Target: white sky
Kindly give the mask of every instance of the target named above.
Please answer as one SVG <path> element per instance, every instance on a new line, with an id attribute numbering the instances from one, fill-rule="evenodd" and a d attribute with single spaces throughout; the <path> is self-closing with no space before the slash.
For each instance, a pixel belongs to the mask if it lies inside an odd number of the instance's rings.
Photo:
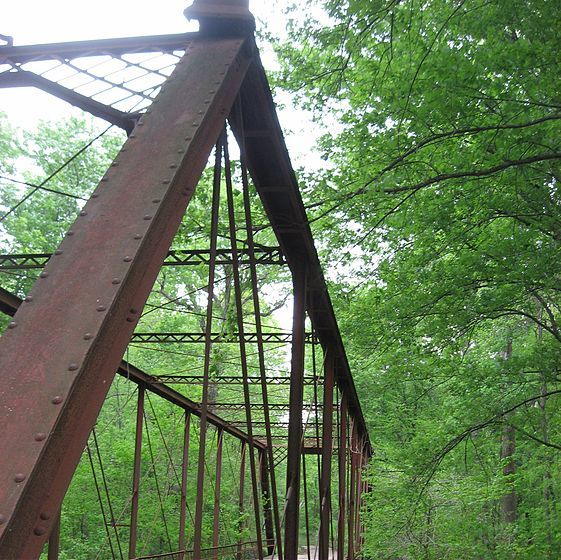
<path id="1" fill-rule="evenodd" d="M 142 35 L 179 33 L 196 30 L 197 24 L 186 20 L 182 12 L 191 2 L 187 0 L 161 0 L 157 2 L 145 0 L 100 0 L 85 2 L 77 0 L 5 0 L 1 8 L 0 33 L 13 36 L 15 45 L 34 44 Z M 22 128 L 34 128 L 39 119 L 56 120 L 78 112 L 66 103 L 33 88 L 16 88 L 12 89 L 0 89 L 0 111 L 6 113 L 11 123 Z M 313 152 L 314 143 L 319 133 L 305 113 L 292 107 L 288 97 L 284 95 L 276 101 L 288 107 L 279 113 L 294 165 L 325 165 Z M 285 18 L 281 10 L 288 0 L 250 0 L 250 8 L 258 20 L 258 24 L 277 35 L 283 34 Z M 266 68 L 275 68 L 274 57 L 266 45 L 262 45 L 261 52 Z"/>

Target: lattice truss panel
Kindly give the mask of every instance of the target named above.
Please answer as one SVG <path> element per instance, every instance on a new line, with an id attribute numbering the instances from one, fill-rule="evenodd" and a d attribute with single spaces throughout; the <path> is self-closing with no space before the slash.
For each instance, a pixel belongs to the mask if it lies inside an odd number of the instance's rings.
<path id="1" fill-rule="evenodd" d="M 102 46 L 74 54 L 66 53 L 54 54 L 51 60 L 44 60 L 44 53 L 38 52 L 23 56 L 0 55 L 0 87 L 17 86 L 34 86 L 47 91 L 74 92 L 76 100 L 83 97 L 125 113 L 134 113 L 143 111 L 148 107 L 184 53 L 184 49 L 177 49 L 146 43 L 136 51 L 120 53 L 107 50 Z"/>

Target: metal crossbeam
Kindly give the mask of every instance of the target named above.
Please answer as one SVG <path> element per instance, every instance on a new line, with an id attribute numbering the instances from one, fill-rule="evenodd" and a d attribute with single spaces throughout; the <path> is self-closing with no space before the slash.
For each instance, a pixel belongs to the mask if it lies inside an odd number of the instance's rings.
<path id="1" fill-rule="evenodd" d="M 154 376 L 156 380 L 163 383 L 186 384 L 195 385 L 203 383 L 203 375 L 173 374 L 159 374 Z M 237 385 L 243 383 L 244 379 L 239 375 L 215 375 L 209 381 L 215 385 Z M 267 384 L 280 385 L 290 385 L 290 377 L 277 375 L 271 376 L 267 375 L 266 380 Z M 320 377 L 314 377 L 306 376 L 303 381 L 305 385 L 321 385 L 324 380 Z M 261 384 L 261 377 L 251 376 L 247 378 L 248 384 Z"/>
<path id="2" fill-rule="evenodd" d="M 139 344 L 146 343 L 191 343 L 204 344 L 206 339 L 206 333 L 178 333 L 134 333 L 131 337 L 131 343 Z M 293 341 L 291 333 L 262 333 L 261 336 L 257 333 L 253 332 L 245 332 L 242 340 L 246 343 L 257 343 L 260 338 L 262 343 L 290 344 Z M 241 338 L 239 333 L 210 333 L 210 339 L 212 343 L 218 343 L 239 344 Z M 313 333 L 306 333 L 306 342 L 311 343 L 317 342 Z"/>
<path id="3" fill-rule="evenodd" d="M 27 254 L 0 254 L 0 270 L 10 270 L 43 269 L 52 257 L 52 253 L 31 253 Z M 182 249 L 169 251 L 162 266 L 188 266 L 209 265 L 210 251 L 202 249 Z M 262 265 L 281 265 L 286 263 L 279 247 L 268 247 L 262 246 L 256 248 L 255 253 L 256 263 Z M 231 249 L 218 249 L 216 265 L 227 265 L 232 264 Z M 243 265 L 249 264 L 247 250 L 245 249 L 238 252 L 240 258 L 239 263 Z"/>

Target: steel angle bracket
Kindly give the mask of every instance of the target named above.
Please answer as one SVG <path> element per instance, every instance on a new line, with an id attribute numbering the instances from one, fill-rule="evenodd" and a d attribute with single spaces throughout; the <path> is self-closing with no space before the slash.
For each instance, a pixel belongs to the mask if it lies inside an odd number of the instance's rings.
<path id="1" fill-rule="evenodd" d="M 144 115 L 16 314 L 0 343 L 0 559 L 9 560 L 37 558 L 41 553 L 77 464 L 132 333 L 213 146 L 220 133 L 254 54 L 252 39 L 207 37 L 193 40 L 148 112 Z"/>

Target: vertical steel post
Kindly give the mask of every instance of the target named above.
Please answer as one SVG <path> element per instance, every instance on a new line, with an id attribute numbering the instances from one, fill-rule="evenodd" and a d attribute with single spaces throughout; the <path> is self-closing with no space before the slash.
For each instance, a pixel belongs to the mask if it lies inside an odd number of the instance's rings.
<path id="1" fill-rule="evenodd" d="M 323 424 L 321 458 L 322 459 L 320 493 L 320 527 L 319 550 L 319 560 L 327 560 L 329 555 L 330 518 L 331 506 L 331 474 L 333 439 L 333 403 L 334 373 L 335 365 L 333 353 L 326 350 L 326 356 L 324 368 L 323 413 Z"/>
<path id="2" fill-rule="evenodd" d="M 204 486 L 205 464 L 206 438 L 207 429 L 210 356 L 212 344 L 211 339 L 215 273 L 220 194 L 223 131 L 216 146 L 214 169 L 211 218 L 211 232 L 209 266 L 207 292 L 207 305 L 205 327 L 205 341 L 203 375 L 203 383 L 201 405 L 197 482 L 194 528 L 193 560 L 200 560 L 202 543 L 202 522 L 204 503 Z"/>
<path id="3" fill-rule="evenodd" d="M 218 560 L 218 552 L 217 547 L 219 546 L 220 510 L 220 497 L 221 483 L 222 461 L 223 437 L 223 430 L 219 429 L 218 435 L 215 472 L 214 496 L 213 519 L 213 535 L 212 539 L 213 555 L 214 560 Z"/>
<path id="4" fill-rule="evenodd" d="M 287 469 L 287 488 L 284 544 L 285 560 L 296 560 L 298 552 L 299 516 L 301 448 L 302 430 L 303 388 L 305 341 L 306 275 L 306 269 L 301 266 L 295 266 L 293 271 L 294 301 L 292 335 L 292 350 L 289 413 Z"/>
<path id="5" fill-rule="evenodd" d="M 137 411 L 136 422 L 135 447 L 133 474 L 133 482 L 131 508 L 129 547 L 129 559 L 136 558 L 137 529 L 138 513 L 139 491 L 140 475 L 142 448 L 143 421 L 144 415 L 144 406 L 145 388 L 139 384 L 138 389 Z"/>
<path id="6" fill-rule="evenodd" d="M 271 494 L 270 489 L 267 456 L 266 451 L 260 449 L 260 477 L 261 491 L 263 499 L 263 507 L 266 541 L 266 546 L 269 556 L 273 555 L 275 546 L 275 536 L 273 528 L 273 518 Z"/>
<path id="7" fill-rule="evenodd" d="M 179 540 L 178 547 L 180 551 L 184 551 L 186 547 L 185 539 L 186 525 L 187 490 L 187 480 L 189 457 L 190 429 L 190 422 L 191 416 L 189 412 L 185 410 L 185 422 L 183 444 L 182 471 L 181 486 L 180 520 L 179 533 Z M 185 556 L 185 552 L 180 552 L 179 560 L 184 560 Z"/>
<path id="8" fill-rule="evenodd" d="M 356 457 L 357 439 L 357 426 L 355 421 L 353 420 L 351 429 L 350 448 L 350 479 L 349 498 L 348 533 L 348 560 L 354 560 L 355 556 L 355 533 L 356 499 L 356 489 L 357 461 Z"/>
<path id="9" fill-rule="evenodd" d="M 310 529 L 309 516 L 308 499 L 307 482 L 306 455 L 302 453 L 302 474 L 303 486 L 304 502 L 305 524 L 306 536 L 307 556 L 308 560 L 311 560 L 311 552 Z"/>
<path id="10" fill-rule="evenodd" d="M 339 503 L 338 526 L 337 551 L 337 559 L 344 559 L 345 543 L 346 521 L 346 480 L 347 458 L 347 399 L 345 393 L 342 393 L 341 403 L 339 417 L 340 415 L 340 424 L 338 458 L 338 477 Z"/>
<path id="11" fill-rule="evenodd" d="M 238 529 L 238 539 L 236 556 L 236 560 L 242 560 L 242 534 L 244 527 L 244 523 L 243 519 L 244 509 L 245 479 L 245 472 L 246 442 L 242 441 L 241 444 L 240 472 L 239 487 L 239 497 L 238 506 L 240 518 Z M 261 457 L 261 450 L 260 455 Z"/>
<path id="12" fill-rule="evenodd" d="M 50 533 L 48 544 L 48 555 L 47 560 L 59 560 L 60 537 L 61 515 L 60 510 Z"/>
<path id="13" fill-rule="evenodd" d="M 251 398 L 248 377 L 249 377 L 247 356 L 244 337 L 245 328 L 243 318 L 243 307 L 238 254 L 233 190 L 226 131 L 224 130 L 224 167 L 228 207 L 228 217 L 232 256 L 232 272 L 234 287 L 234 294 L 236 309 L 237 326 L 239 334 L 239 346 L 243 384 L 246 425 L 249 449 L 249 460 L 252 484 L 258 558 L 262 560 L 263 556 L 263 548 L 259 504 L 259 494 L 252 421 Z"/>

